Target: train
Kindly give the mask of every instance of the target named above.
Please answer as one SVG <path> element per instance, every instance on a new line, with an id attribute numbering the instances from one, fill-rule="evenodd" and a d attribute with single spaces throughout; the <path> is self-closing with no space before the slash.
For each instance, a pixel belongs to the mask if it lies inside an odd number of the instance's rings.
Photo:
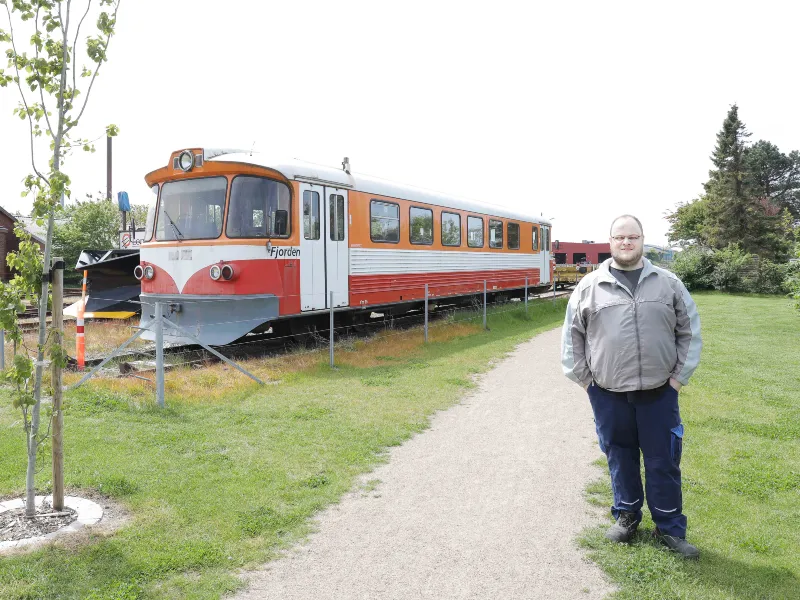
<path id="1" fill-rule="evenodd" d="M 531 292 L 548 290 L 553 279 L 552 224 L 545 218 L 354 173 L 347 158 L 339 169 L 296 160 L 274 160 L 259 153 L 233 149 L 188 148 L 172 152 L 166 164 L 144 176 L 152 192 L 144 239 L 134 274 L 141 284 L 142 328 L 148 328 L 155 316 L 152 307 L 159 301 L 166 317 L 207 345 L 227 345 L 251 333 L 265 332 L 298 334 L 324 323 L 331 308 L 339 320 L 351 324 L 363 323 L 375 314 L 398 315 L 421 308 L 427 284 L 431 304 L 464 304 L 485 290 L 493 297 L 521 297 L 526 286 Z M 171 343 L 193 342 L 175 329 L 167 329 L 164 340 Z"/>

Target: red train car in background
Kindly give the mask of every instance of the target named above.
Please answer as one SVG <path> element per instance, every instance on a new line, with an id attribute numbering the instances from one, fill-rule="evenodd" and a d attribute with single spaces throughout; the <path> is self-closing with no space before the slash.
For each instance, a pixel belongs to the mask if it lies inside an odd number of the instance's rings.
<path id="1" fill-rule="evenodd" d="M 556 265 L 572 265 L 591 264 L 596 265 L 601 263 L 611 257 L 610 243 L 597 243 L 586 241 L 579 243 L 554 241 L 552 244 L 552 251 Z"/>

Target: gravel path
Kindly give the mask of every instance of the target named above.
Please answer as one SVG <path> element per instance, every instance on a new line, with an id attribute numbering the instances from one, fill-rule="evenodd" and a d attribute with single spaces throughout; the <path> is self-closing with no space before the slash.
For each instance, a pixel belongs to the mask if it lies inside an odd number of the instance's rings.
<path id="1" fill-rule="evenodd" d="M 318 532 L 283 558 L 247 575 L 248 587 L 235 597 L 240 600 L 271 599 L 450 599 L 601 598 L 612 589 L 596 566 L 584 559 L 574 540 L 584 526 L 603 521 L 603 511 L 584 502 L 584 486 L 599 474 L 590 464 L 599 454 L 588 400 L 580 388 L 562 376 L 559 363 L 560 330 L 552 330 L 526 342 L 479 380 L 479 387 L 456 406 L 435 416 L 430 429 L 391 451 L 389 462 L 364 477 L 364 481 L 381 480 L 373 491 L 356 490 L 320 515 Z"/>

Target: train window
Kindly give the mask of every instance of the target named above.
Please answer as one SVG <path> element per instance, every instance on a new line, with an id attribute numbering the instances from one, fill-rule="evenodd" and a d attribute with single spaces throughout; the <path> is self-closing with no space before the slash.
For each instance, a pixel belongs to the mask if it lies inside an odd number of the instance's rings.
<path id="1" fill-rule="evenodd" d="M 433 211 L 430 209 L 426 209 L 415 207 L 410 207 L 410 218 L 409 237 L 412 244 L 432 245 L 433 241 Z"/>
<path id="2" fill-rule="evenodd" d="M 535 252 L 539 250 L 539 241 L 538 230 L 536 226 L 532 226 L 532 248 Z"/>
<path id="3" fill-rule="evenodd" d="M 599 253 L 598 256 L 598 263 L 601 263 L 610 258 L 611 258 L 611 254 L 609 253 Z"/>
<path id="4" fill-rule="evenodd" d="M 453 213 L 443 211 L 441 218 L 441 243 L 445 246 L 461 246 L 461 226 L 460 215 Z"/>
<path id="5" fill-rule="evenodd" d="M 567 262 L 567 254 L 565 253 L 555 253 L 554 258 L 555 256 L 555 263 L 560 265 L 562 264 L 566 264 Z"/>
<path id="6" fill-rule="evenodd" d="M 148 208 L 144 241 L 147 242 L 151 240 L 154 232 L 155 219 L 156 215 L 156 209 L 158 194 L 158 185 L 153 185 L 150 190 L 155 194 Z"/>
<path id="7" fill-rule="evenodd" d="M 520 249 L 520 228 L 519 224 L 515 223 L 507 223 L 508 249 Z"/>
<path id="8" fill-rule="evenodd" d="M 232 183 L 226 231 L 228 237 L 243 238 L 288 237 L 291 231 L 290 211 L 291 197 L 289 188 L 283 183 L 262 177 L 250 176 L 236 176 Z"/>
<path id="9" fill-rule="evenodd" d="M 162 185 L 160 203 L 157 218 L 156 239 L 162 241 L 190 239 L 210 239 L 219 237 L 222 230 L 222 217 L 228 180 L 223 177 L 208 177 L 169 182 Z"/>
<path id="10" fill-rule="evenodd" d="M 551 252 L 550 243 L 550 234 L 549 227 L 542 226 L 541 230 L 542 244 L 542 250 L 546 252 Z"/>
<path id="11" fill-rule="evenodd" d="M 503 248 L 503 225 L 502 221 L 490 219 L 489 222 L 489 248 Z"/>
<path id="12" fill-rule="evenodd" d="M 330 239 L 333 241 L 343 241 L 345 236 L 345 227 L 344 198 L 342 195 L 332 194 L 329 197 L 330 230 Z"/>
<path id="13" fill-rule="evenodd" d="M 478 247 L 482 248 L 484 245 L 484 238 L 483 219 L 479 217 L 468 216 L 467 220 L 468 230 L 468 247 Z"/>
<path id="14" fill-rule="evenodd" d="M 320 216 L 320 200 L 319 193 L 314 191 L 306 190 L 303 193 L 303 217 L 304 239 L 311 240 L 319 240 L 321 223 Z"/>
<path id="15" fill-rule="evenodd" d="M 400 221 L 400 209 L 398 204 L 372 200 L 370 204 L 370 237 L 373 242 L 399 243 Z"/>

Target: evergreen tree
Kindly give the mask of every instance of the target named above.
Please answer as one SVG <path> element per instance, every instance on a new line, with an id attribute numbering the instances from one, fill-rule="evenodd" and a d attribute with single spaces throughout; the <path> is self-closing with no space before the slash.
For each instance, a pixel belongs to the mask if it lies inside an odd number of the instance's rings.
<path id="1" fill-rule="evenodd" d="M 748 185 L 756 196 L 768 201 L 775 207 L 779 209 L 787 209 L 795 219 L 800 219 L 800 152 L 794 151 L 787 155 L 783 153 L 773 144 L 767 141 L 760 140 L 748 149 L 746 155 L 746 162 L 748 177 Z"/>
<path id="2" fill-rule="evenodd" d="M 706 197 L 704 234 L 711 246 L 720 249 L 736 244 L 746 252 L 771 257 L 786 257 L 788 216 L 781 211 L 772 209 L 753 180 L 749 172 L 747 139 L 750 135 L 738 114 L 738 107 L 734 104 L 730 109 L 717 138 L 717 144 L 711 157 L 714 167 L 709 173 L 710 179 L 705 185 Z"/>

